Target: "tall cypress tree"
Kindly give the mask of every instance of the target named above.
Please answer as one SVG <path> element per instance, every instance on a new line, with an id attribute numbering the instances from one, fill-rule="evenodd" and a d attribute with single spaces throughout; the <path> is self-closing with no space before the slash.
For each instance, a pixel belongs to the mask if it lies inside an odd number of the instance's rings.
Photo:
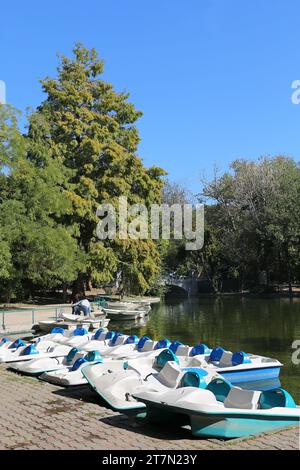
<path id="1" fill-rule="evenodd" d="M 41 81 L 43 89 L 47 97 L 31 117 L 28 137 L 33 140 L 44 131 L 42 138 L 48 142 L 53 158 L 62 162 L 66 170 L 66 180 L 64 184 L 64 196 L 71 202 L 71 207 L 60 219 L 75 236 L 81 249 L 86 255 L 87 262 L 83 264 L 75 286 L 75 290 L 84 289 L 84 281 L 92 280 L 97 283 L 109 282 L 113 280 L 117 271 L 121 271 L 126 285 L 131 285 L 131 289 L 137 292 L 146 290 L 158 272 L 160 263 L 157 245 L 151 240 L 113 240 L 99 241 L 96 236 L 96 227 L 99 220 L 95 214 L 100 203 L 109 202 L 117 206 L 119 196 L 127 196 L 129 204 L 136 203 L 150 204 L 160 202 L 163 170 L 156 167 L 146 169 L 137 153 L 139 134 L 135 124 L 142 113 L 136 110 L 133 104 L 129 102 L 127 93 L 115 91 L 112 85 L 102 79 L 104 65 L 94 49 L 88 50 L 78 43 L 73 50 L 74 58 L 60 56 L 57 78 L 47 78 Z"/>

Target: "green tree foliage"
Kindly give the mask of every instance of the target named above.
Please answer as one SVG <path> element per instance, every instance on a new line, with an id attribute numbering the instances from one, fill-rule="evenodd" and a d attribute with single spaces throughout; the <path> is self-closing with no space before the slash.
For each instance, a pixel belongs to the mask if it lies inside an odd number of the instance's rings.
<path id="1" fill-rule="evenodd" d="M 237 160 L 232 163 L 229 171 L 220 176 L 216 174 L 212 180 L 204 182 L 202 192 L 199 196 L 200 202 L 205 203 L 205 223 L 204 246 L 199 251 L 185 252 L 183 243 L 171 241 L 166 248 L 164 257 L 167 269 L 175 270 L 180 274 L 196 273 L 200 277 L 206 277 L 215 293 L 221 292 L 225 280 L 235 280 L 235 288 L 257 288 L 262 281 L 266 284 L 264 288 L 268 288 L 270 282 L 289 282 L 290 290 L 293 281 L 299 279 L 300 269 L 300 200 L 300 166 L 293 159 L 282 156 L 272 158 L 261 158 L 256 161 Z M 173 193 L 169 187 L 166 192 L 169 199 Z M 179 201 L 181 194 L 177 192 Z"/>
<path id="2" fill-rule="evenodd" d="M 294 278 L 299 272 L 300 212 L 299 200 L 300 196 L 300 169 L 298 164 L 290 158 L 279 156 L 275 158 L 262 158 L 255 162 L 251 161 L 239 160 L 232 163 L 231 172 L 215 178 L 204 186 L 203 197 L 215 203 L 205 215 L 206 227 L 211 231 L 202 253 L 204 269 L 206 273 L 217 267 L 216 278 L 233 277 L 238 278 L 242 287 L 245 281 L 251 284 L 258 284 L 259 274 L 264 270 L 267 275 L 267 284 L 271 278 L 280 281 L 289 281 L 290 287 Z M 213 253 L 206 253 L 207 244 L 211 244 L 212 239 L 216 240 L 212 244 Z M 220 263 L 215 264 L 217 258 Z"/>
<path id="3" fill-rule="evenodd" d="M 77 275 L 79 260 L 81 256 L 76 243 L 67 229 L 55 221 L 55 217 L 60 216 L 67 208 L 69 204 L 62 194 L 61 188 L 63 171 L 62 165 L 52 159 L 44 142 L 33 142 L 22 136 L 18 128 L 17 115 L 12 108 L 2 105 L 0 111 L 0 225 L 1 229 L 0 242 L 0 254 L 1 264 L 0 275 L 2 296 L 8 301 L 15 295 L 22 297 L 37 288 L 52 288 L 64 282 L 69 282 L 75 279 Z M 35 154 L 40 156 L 39 164 L 31 157 Z"/>
<path id="4" fill-rule="evenodd" d="M 31 117 L 28 138 L 35 145 L 41 141 L 47 144 L 52 161 L 62 163 L 64 167 L 62 186 L 65 198 L 70 204 L 58 220 L 73 233 L 87 260 L 82 266 L 75 289 L 84 289 L 84 281 L 93 282 L 97 284 L 112 281 L 118 271 L 122 272 L 124 286 L 131 285 L 138 291 L 144 291 L 149 288 L 160 268 L 158 245 L 149 240 L 137 244 L 135 240 L 110 240 L 100 241 L 96 236 L 96 227 L 99 220 L 95 213 L 99 204 L 108 202 L 117 207 L 120 196 L 126 196 L 129 204 L 142 203 L 148 205 L 160 202 L 163 170 L 156 167 L 146 169 L 136 153 L 139 140 L 139 135 L 135 124 L 141 114 L 128 100 L 128 93 L 115 91 L 112 85 L 102 79 L 103 61 L 99 59 L 95 50 L 89 50 L 78 44 L 74 49 L 73 59 L 61 56 L 57 78 L 47 78 L 41 82 L 47 97 Z M 31 156 L 36 165 L 40 162 L 41 155 L 37 152 Z"/>

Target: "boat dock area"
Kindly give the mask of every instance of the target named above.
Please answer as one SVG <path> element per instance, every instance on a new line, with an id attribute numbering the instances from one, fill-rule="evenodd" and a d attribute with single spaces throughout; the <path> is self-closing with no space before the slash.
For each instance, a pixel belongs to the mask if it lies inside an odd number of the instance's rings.
<path id="1" fill-rule="evenodd" d="M 72 389 L 66 389 L 26 376 L 19 375 L 9 370 L 8 365 L 0 364 L 0 391 L 1 395 L 0 410 L 2 429 L 0 436 L 0 450 L 16 449 L 83 450 L 87 449 L 108 450 L 219 450 L 299 450 L 299 427 L 287 428 L 271 433 L 265 433 L 253 437 L 224 441 L 216 439 L 199 439 L 193 438 L 189 430 L 182 428 L 156 426 L 140 422 L 132 417 L 112 411 L 103 405 L 96 394 L 88 387 Z"/>

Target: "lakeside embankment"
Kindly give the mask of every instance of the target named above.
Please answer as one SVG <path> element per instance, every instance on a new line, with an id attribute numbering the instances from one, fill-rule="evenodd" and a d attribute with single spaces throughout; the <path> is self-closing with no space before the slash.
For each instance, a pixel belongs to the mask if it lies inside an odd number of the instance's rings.
<path id="1" fill-rule="evenodd" d="M 38 323 L 39 321 L 52 320 L 56 319 L 60 312 L 71 313 L 71 303 L 51 303 L 47 304 L 41 303 L 33 303 L 0 304 L 0 334 L 17 333 L 22 333 L 30 331 L 33 325 Z M 123 300 L 134 301 L 148 301 L 154 304 L 159 302 L 161 298 L 157 297 L 127 296 L 123 298 Z M 106 298 L 110 298 L 112 300 L 119 300 L 119 296 L 105 296 Z"/>
<path id="2" fill-rule="evenodd" d="M 156 426 L 135 419 L 111 410 L 101 405 L 94 391 L 88 388 L 66 389 L 40 381 L 35 378 L 20 375 L 9 371 L 4 364 L 0 366 L 0 391 L 2 399 L 0 403 L 0 414 L 2 418 L 2 431 L 0 437 L 0 449 L 7 450 L 86 450 L 90 449 L 101 450 L 180 450 L 299 450 L 299 428 L 282 429 L 275 433 L 267 433 L 247 438 L 224 441 L 216 439 L 194 439 L 189 430 L 183 428 Z"/>

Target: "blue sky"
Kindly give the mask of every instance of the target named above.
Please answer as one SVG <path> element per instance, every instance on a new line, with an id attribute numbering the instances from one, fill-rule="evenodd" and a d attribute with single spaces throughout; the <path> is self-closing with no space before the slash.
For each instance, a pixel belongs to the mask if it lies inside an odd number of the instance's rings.
<path id="1" fill-rule="evenodd" d="M 142 140 L 138 152 L 148 166 L 154 164 L 164 167 L 169 173 L 169 178 L 186 185 L 194 192 L 199 191 L 199 179 L 203 170 L 209 177 L 215 164 L 221 171 L 226 169 L 231 161 L 241 157 L 253 159 L 263 155 L 287 154 L 300 161 L 300 107 L 291 103 L 291 83 L 300 78 L 299 31 L 300 4 L 299 0 L 150 0 L 85 0 L 53 0 L 44 7 L 39 0 L 1 2 L 0 17 L 0 79 L 6 82 L 7 101 L 23 111 L 29 106 L 35 108 L 43 98 L 38 79 L 56 74 L 58 51 L 69 56 L 74 43 L 79 41 L 88 47 L 95 47 L 106 64 L 104 78 L 112 82 L 118 90 L 129 90 L 133 102 L 144 114 L 138 125 Z"/>

